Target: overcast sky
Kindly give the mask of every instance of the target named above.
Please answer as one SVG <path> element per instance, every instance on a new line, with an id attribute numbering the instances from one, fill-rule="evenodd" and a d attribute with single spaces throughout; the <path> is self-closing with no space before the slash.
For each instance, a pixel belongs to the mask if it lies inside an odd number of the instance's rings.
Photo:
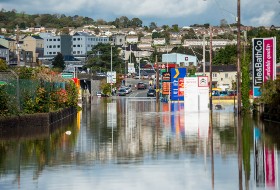
<path id="1" fill-rule="evenodd" d="M 64 14 L 68 16 L 72 16 L 76 15 L 93 18 L 94 20 L 101 19 L 108 21 L 113 21 L 122 16 L 126 16 L 130 19 L 137 17 L 142 20 L 144 25 L 148 26 L 151 22 L 155 22 L 159 26 L 177 24 L 180 26 L 187 26 L 193 24 L 202 24 L 209 23 L 212 25 L 219 25 L 221 20 L 222 19 L 226 19 L 228 23 L 233 23 L 237 14 L 237 0 L 0 0 L 0 7 L 8 11 L 9 10 L 15 9 L 19 12 L 24 12 L 28 14 L 42 14 L 46 13 L 53 14 Z M 270 25 L 280 26 L 280 0 L 241 0 L 241 23 L 250 26 L 272 26 Z"/>

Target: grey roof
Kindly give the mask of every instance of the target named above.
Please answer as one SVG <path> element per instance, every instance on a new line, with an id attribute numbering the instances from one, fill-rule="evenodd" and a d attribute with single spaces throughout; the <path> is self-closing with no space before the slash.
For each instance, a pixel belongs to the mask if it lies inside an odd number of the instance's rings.
<path id="1" fill-rule="evenodd" d="M 43 38 L 41 38 L 41 37 L 37 35 L 36 35 L 31 36 L 36 39 L 43 40 Z"/>
<path id="2" fill-rule="evenodd" d="M 212 72 L 236 72 L 237 70 L 237 69 L 236 65 L 212 65 Z M 205 66 L 205 71 L 208 72 L 209 72 L 209 70 L 210 66 L 208 65 Z M 203 72 L 203 66 L 201 66 L 198 71 L 199 72 Z"/>
<path id="3" fill-rule="evenodd" d="M 6 38 L 8 37 L 4 38 L 5 39 L 8 41 L 16 41 L 14 39 L 10 38 Z"/>
<path id="4" fill-rule="evenodd" d="M 5 47 L 1 45 L 0 45 L 0 49 L 9 49 Z"/>
<path id="5" fill-rule="evenodd" d="M 72 36 L 90 36 L 88 33 L 84 32 L 77 32 Z"/>

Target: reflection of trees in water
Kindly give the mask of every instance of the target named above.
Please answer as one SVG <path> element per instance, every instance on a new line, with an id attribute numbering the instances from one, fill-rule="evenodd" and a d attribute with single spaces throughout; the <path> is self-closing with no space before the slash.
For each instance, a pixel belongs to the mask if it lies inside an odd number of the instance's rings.
<path id="1" fill-rule="evenodd" d="M 76 144 L 77 130 L 75 118 L 73 118 L 68 121 L 64 121 L 67 123 L 57 123 L 57 128 L 54 132 L 50 134 L 48 138 L 26 139 L 22 138 L 19 140 L 11 140 L 6 142 L 2 142 L 0 146 L 0 173 L 7 171 L 15 171 L 17 175 L 16 178 L 20 179 L 21 170 L 29 170 L 31 166 L 31 168 L 36 168 L 34 171 L 34 175 L 33 179 L 37 179 L 40 175 L 40 174 L 44 169 L 46 165 L 50 166 L 58 163 L 57 160 L 69 162 L 72 159 L 69 155 L 74 145 Z M 65 133 L 66 130 L 71 130 L 72 134 L 68 137 Z"/>

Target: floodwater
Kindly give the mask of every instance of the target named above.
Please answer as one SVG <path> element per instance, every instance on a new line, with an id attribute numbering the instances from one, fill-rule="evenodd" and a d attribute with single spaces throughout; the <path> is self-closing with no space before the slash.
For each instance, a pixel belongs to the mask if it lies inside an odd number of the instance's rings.
<path id="1" fill-rule="evenodd" d="M 247 116 L 238 121 L 234 115 L 232 104 L 222 103 L 222 110 L 214 110 L 211 117 L 209 112 L 195 113 L 189 113 L 184 108 L 184 104 L 179 102 L 157 104 L 154 98 L 118 98 L 114 99 L 94 98 L 91 104 L 85 104 L 73 122 L 45 137 L 24 138 L 0 140 L 0 190 L 18 189 L 61 190 L 89 190 L 93 189 L 98 190 L 163 190 L 200 189 L 204 190 L 211 189 L 225 190 L 248 189 L 279 189 L 278 165 L 280 124 L 274 123 L 265 123 Z"/>

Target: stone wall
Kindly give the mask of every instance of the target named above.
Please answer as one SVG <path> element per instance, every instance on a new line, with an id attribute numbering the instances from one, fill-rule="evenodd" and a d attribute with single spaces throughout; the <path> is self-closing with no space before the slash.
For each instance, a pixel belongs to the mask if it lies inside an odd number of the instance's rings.
<path id="1" fill-rule="evenodd" d="M 25 115 L 6 117 L 0 117 L 0 139 L 6 139 L 15 138 L 41 136 L 48 136 L 51 131 L 53 131 L 53 128 L 57 128 L 54 126 L 62 126 L 63 120 L 69 120 L 69 118 L 74 117 L 77 112 L 75 108 L 65 108 L 67 109 L 60 110 L 56 112 L 46 113 L 27 114 Z"/>

